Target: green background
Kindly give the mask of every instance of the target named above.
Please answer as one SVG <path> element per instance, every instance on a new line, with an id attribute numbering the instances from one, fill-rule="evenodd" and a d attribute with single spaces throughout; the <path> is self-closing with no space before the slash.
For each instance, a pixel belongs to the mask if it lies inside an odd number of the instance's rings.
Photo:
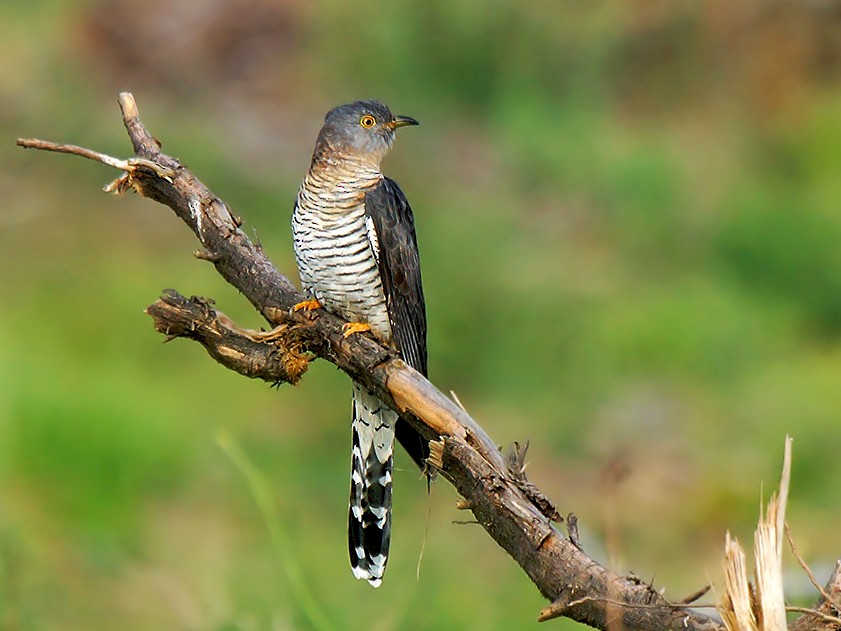
<path id="1" fill-rule="evenodd" d="M 212 298 L 243 327 L 264 324 L 239 295 L 192 254 L 199 244 L 168 209 L 131 194 L 116 198 L 99 190 L 119 173 L 89 161 L 14 148 L 14 138 L 33 136 L 83 145 L 125 158 L 130 150 L 115 103 L 118 90 L 133 91 L 147 127 L 240 215 L 280 269 L 295 278 L 289 223 L 292 203 L 324 112 L 338 103 L 373 96 L 423 123 L 402 132 L 383 169 L 400 182 L 415 210 L 428 306 L 431 379 L 444 391 L 452 390 L 500 445 L 531 439 L 529 476 L 566 512 L 577 514 L 586 553 L 621 573 L 632 571 L 676 600 L 718 577 L 725 530 L 749 543 L 760 501 L 777 484 L 785 433 L 795 437 L 789 520 L 801 551 L 823 580 L 839 552 L 841 461 L 841 16 L 831 3 L 639 2 L 616 0 L 517 3 L 512 0 L 396 2 L 213 1 L 42 0 L 6 3 L 0 9 L 0 473 L 0 626 L 4 629 L 507 629 L 532 627 L 544 601 L 508 557 L 455 507 L 457 496 L 443 481 L 429 495 L 405 458 L 398 455 L 392 556 L 384 585 L 376 591 L 352 578 L 346 557 L 345 528 L 349 459 L 349 383 L 332 365 L 317 361 L 299 386 L 273 389 L 220 368 L 196 344 L 180 341 L 164 346 L 142 310 L 166 287 Z M 805 604 L 815 598 L 789 555 L 791 600 Z M 582 628 L 567 620 L 552 628 Z"/>

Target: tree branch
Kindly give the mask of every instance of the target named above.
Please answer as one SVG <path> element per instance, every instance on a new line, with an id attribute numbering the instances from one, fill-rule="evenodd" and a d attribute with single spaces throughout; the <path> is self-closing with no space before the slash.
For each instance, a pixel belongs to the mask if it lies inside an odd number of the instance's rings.
<path id="1" fill-rule="evenodd" d="M 678 604 L 671 604 L 649 585 L 613 573 L 586 556 L 579 546 L 554 528 L 544 513 L 556 513 L 542 494 L 508 463 L 481 427 L 459 406 L 391 352 L 363 334 L 342 338 L 342 320 L 320 309 L 311 313 L 289 312 L 303 297 L 240 229 L 240 221 L 227 206 L 177 160 L 160 152 L 160 143 L 144 128 L 132 94 L 120 93 L 119 104 L 136 156 L 122 161 L 83 148 L 34 140 L 17 140 L 20 146 L 74 154 L 93 159 L 126 171 L 105 190 L 119 192 L 131 189 L 171 208 L 195 234 L 204 248 L 197 256 L 212 262 L 222 277 L 241 292 L 275 329 L 266 333 L 242 330 L 212 308 L 212 302 L 168 292 L 148 309 L 157 329 L 169 337 L 185 337 L 199 341 L 216 361 L 244 375 L 273 382 L 298 380 L 312 355 L 329 360 L 396 410 L 432 443 L 435 461 L 442 474 L 466 500 L 466 504 L 490 536 L 516 561 L 551 604 L 540 614 L 541 621 L 562 615 L 599 629 L 678 630 L 710 630 L 723 628 L 713 619 Z"/>
<path id="2" fill-rule="evenodd" d="M 841 571 L 841 561 L 838 561 L 824 588 L 819 588 L 821 595 L 814 607 L 810 610 L 801 609 L 803 615 L 793 622 L 790 626 L 791 631 L 838 631 L 841 627 L 839 620 L 841 616 Z M 798 556 L 792 542 L 789 538 L 794 553 Z M 810 579 L 814 581 L 814 577 L 809 570 Z"/>
<path id="3" fill-rule="evenodd" d="M 213 359 L 228 368 L 248 377 L 261 379 L 274 384 L 285 383 L 296 384 L 305 371 L 312 356 L 304 350 L 314 342 L 312 328 L 297 326 L 293 323 L 280 325 L 268 333 L 241 329 L 223 314 L 214 310 L 212 302 L 195 296 L 188 299 L 173 290 L 167 290 L 158 301 L 148 307 L 146 311 L 153 319 L 156 330 L 166 336 L 166 342 L 181 336 L 199 342 Z"/>

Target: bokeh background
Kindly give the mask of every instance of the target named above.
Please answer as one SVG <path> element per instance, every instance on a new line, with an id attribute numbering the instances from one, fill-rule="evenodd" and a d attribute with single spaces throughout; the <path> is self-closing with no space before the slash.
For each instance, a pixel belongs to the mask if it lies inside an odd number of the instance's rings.
<path id="1" fill-rule="evenodd" d="M 349 454 L 349 384 L 330 364 L 317 361 L 300 386 L 274 390 L 224 370 L 187 341 L 163 345 L 142 310 L 165 288 L 216 298 L 219 308 L 247 327 L 263 324 L 243 299 L 192 253 L 198 244 L 168 209 L 132 195 L 116 198 L 99 190 L 118 173 L 79 158 L 17 150 L 18 135 L 72 142 L 127 158 L 130 149 L 115 102 L 118 90 L 133 90 L 148 128 L 243 218 L 280 269 L 295 277 L 289 225 L 292 202 L 324 113 L 338 103 L 374 96 L 423 123 L 402 133 L 384 169 L 401 183 L 416 211 L 429 313 L 431 376 L 440 388 L 454 391 L 500 445 L 531 439 L 529 476 L 567 512 L 577 513 L 587 553 L 621 573 L 632 571 L 676 600 L 717 577 L 725 530 L 749 541 L 761 496 L 777 484 L 785 433 L 795 437 L 790 523 L 806 558 L 823 579 L 841 549 L 841 210 L 841 3 L 831 0 L 517 2 L 510 0 L 305 2 L 301 0 L 33 0 L 3 3 L 0 13 L 0 288 L 0 626 L 4 629 L 530 629 L 544 600 L 478 525 L 460 524 L 453 489 L 439 482 L 430 494 L 403 457 L 398 463 L 393 551 L 386 582 L 377 592 L 351 578 L 344 546 Z M 803 605 L 814 598 L 793 569 L 790 594 Z"/>

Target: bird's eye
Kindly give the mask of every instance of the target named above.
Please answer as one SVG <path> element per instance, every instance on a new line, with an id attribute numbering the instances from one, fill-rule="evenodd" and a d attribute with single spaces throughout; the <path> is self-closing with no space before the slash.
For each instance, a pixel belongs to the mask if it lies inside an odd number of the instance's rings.
<path id="1" fill-rule="evenodd" d="M 368 129 L 373 127 L 376 123 L 376 119 L 370 115 L 364 115 L 360 120 L 360 125 L 364 128 Z"/>

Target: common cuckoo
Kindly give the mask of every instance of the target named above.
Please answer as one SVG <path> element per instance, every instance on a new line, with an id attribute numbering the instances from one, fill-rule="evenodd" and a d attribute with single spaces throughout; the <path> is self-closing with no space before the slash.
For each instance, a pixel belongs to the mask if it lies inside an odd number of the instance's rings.
<path id="1" fill-rule="evenodd" d="M 303 287 L 310 300 L 296 307 L 313 309 L 321 306 L 348 321 L 344 336 L 369 329 L 380 342 L 397 349 L 405 361 L 421 373 L 427 374 L 426 318 L 418 251 L 412 211 L 398 184 L 382 174 L 380 164 L 393 142 L 396 128 L 418 124 L 414 118 L 393 115 L 386 105 L 372 99 L 339 106 L 329 112 L 319 133 L 309 169 L 299 189 L 292 220 L 295 254 Z M 394 434 L 422 470 L 428 451 L 427 443 L 365 387 L 353 383 L 352 460 L 348 530 L 350 560 L 354 575 L 377 588 L 381 583 L 388 556 L 391 526 L 393 450 Z"/>

